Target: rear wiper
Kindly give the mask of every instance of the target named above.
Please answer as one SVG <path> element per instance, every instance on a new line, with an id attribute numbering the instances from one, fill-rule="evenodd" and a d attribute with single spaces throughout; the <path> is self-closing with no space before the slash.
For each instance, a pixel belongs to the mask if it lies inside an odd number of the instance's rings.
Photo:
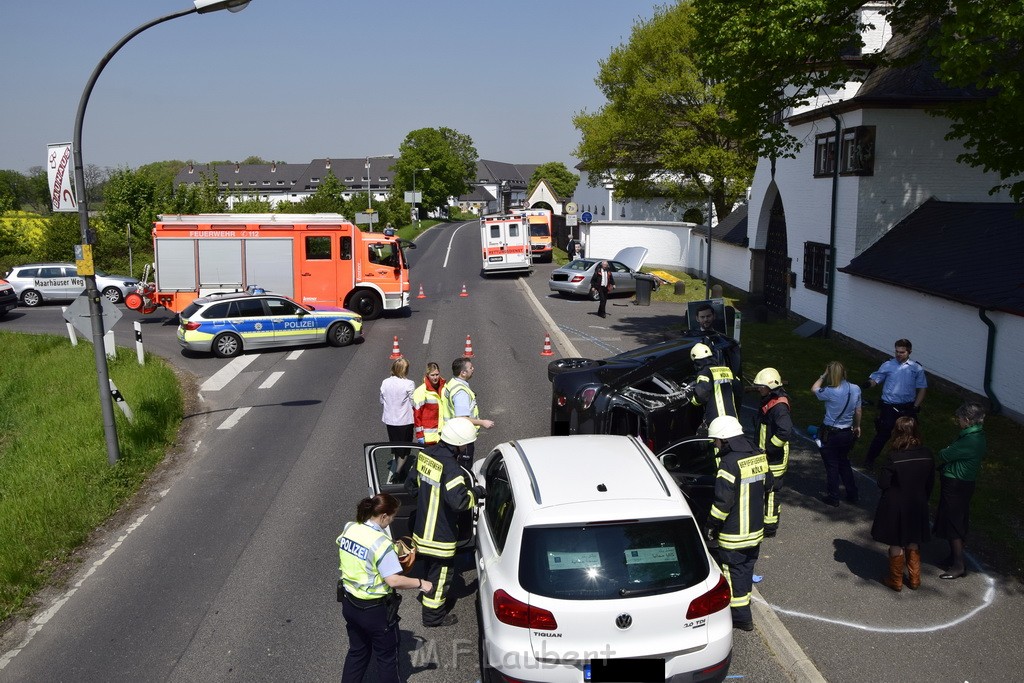
<path id="1" fill-rule="evenodd" d="M 677 584 L 675 585 L 669 585 L 636 589 L 620 588 L 618 592 L 621 597 L 626 597 L 651 594 L 668 590 L 682 589 L 687 587 L 685 584 Z"/>

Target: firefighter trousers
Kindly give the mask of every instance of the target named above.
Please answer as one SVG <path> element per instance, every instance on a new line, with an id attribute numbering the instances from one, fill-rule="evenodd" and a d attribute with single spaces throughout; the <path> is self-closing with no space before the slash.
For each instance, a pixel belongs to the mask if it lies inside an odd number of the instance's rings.
<path id="1" fill-rule="evenodd" d="M 455 572 L 455 557 L 445 558 L 439 558 L 420 554 L 419 556 L 424 562 L 425 578 L 433 584 L 433 592 L 420 594 L 420 600 L 422 604 L 422 623 L 426 626 L 433 626 L 440 625 L 447 614 L 446 604 Z"/>
<path id="2" fill-rule="evenodd" d="M 748 548 L 736 549 L 731 549 L 718 548 L 717 555 L 723 571 L 729 584 L 732 597 L 730 605 L 734 625 L 752 623 L 752 614 L 750 605 L 753 582 L 754 565 L 759 555 L 759 545 Z"/>
<path id="3" fill-rule="evenodd" d="M 774 478 L 774 483 L 772 488 L 766 492 L 765 498 L 764 519 L 764 526 L 765 536 L 774 536 L 778 530 L 781 507 L 781 503 L 777 495 L 781 490 L 783 482 L 783 475 L 776 474 Z"/>

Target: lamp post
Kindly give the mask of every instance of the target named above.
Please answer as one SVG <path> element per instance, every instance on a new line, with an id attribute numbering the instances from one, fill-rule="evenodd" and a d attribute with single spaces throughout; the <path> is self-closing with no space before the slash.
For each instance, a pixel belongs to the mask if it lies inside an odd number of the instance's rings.
<path id="1" fill-rule="evenodd" d="M 418 233 L 420 224 L 418 210 L 418 203 L 416 199 L 416 175 L 417 171 L 426 172 L 430 171 L 430 167 L 425 167 L 417 169 L 415 167 L 412 171 L 412 182 L 413 204 L 413 208 L 416 219 L 416 230 Z"/>
<path id="2" fill-rule="evenodd" d="M 82 151 L 82 127 L 85 113 L 90 96 L 98 77 L 107 64 L 120 49 L 133 38 L 147 29 L 167 21 L 194 13 L 203 14 L 225 9 L 236 13 L 245 8 L 251 0 L 194 0 L 193 7 L 163 16 L 142 25 L 127 34 L 107 52 L 94 69 L 83 91 L 76 114 L 73 138 L 74 173 L 76 189 L 80 195 L 78 209 L 82 246 L 90 246 L 96 241 L 88 224 L 88 200 L 85 189 L 84 166 Z M 82 260 L 86 263 L 88 274 L 80 273 L 85 281 L 85 289 L 89 304 L 90 319 L 98 386 L 108 458 L 108 462 L 113 466 L 119 458 L 119 447 L 109 383 L 109 372 L 103 342 L 103 334 L 101 296 L 98 290 L 92 266 L 91 249 L 83 249 Z"/>
<path id="3" fill-rule="evenodd" d="M 395 155 L 379 155 L 375 156 L 369 156 L 365 157 L 365 166 L 367 183 L 368 203 L 367 213 L 369 217 L 369 232 L 373 232 L 373 220 L 372 197 L 370 184 L 371 180 L 370 170 L 371 166 L 370 161 L 373 159 L 393 159 Z"/>

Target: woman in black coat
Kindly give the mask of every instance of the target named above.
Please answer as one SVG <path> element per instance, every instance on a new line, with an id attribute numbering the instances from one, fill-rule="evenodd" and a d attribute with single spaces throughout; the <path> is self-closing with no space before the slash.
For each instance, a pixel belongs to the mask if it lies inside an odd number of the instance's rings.
<path id="1" fill-rule="evenodd" d="M 883 492 L 877 508 L 871 532 L 872 538 L 888 545 L 889 569 L 881 581 L 896 592 L 902 589 L 905 566 L 908 573 L 907 587 L 917 589 L 920 584 L 920 544 L 930 539 L 929 510 L 929 499 L 934 482 L 935 467 L 932 452 L 923 446 L 919 426 L 914 417 L 899 417 L 896 422 L 890 442 L 891 449 L 888 461 L 879 474 L 878 483 Z"/>

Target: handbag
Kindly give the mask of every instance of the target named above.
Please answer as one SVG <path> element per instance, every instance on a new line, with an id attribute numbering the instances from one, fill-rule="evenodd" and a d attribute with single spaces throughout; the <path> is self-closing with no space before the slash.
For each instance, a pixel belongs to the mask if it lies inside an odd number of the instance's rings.
<path id="1" fill-rule="evenodd" d="M 416 549 L 412 537 L 405 536 L 398 539 L 393 543 L 403 572 L 405 572 L 412 568 L 416 558 Z"/>

